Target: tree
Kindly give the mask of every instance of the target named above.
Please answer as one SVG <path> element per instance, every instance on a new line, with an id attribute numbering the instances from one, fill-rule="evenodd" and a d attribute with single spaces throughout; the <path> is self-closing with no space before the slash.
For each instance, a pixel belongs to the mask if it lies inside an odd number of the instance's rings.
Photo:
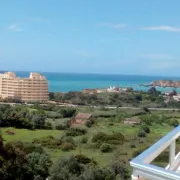
<path id="1" fill-rule="evenodd" d="M 43 178 L 44 178 L 48 177 L 49 173 L 48 174 L 49 168 L 52 164 L 52 163 L 49 156 L 47 154 L 43 153 L 35 152 L 31 152 L 33 153 L 28 154 L 27 159 L 28 159 L 27 162 L 30 169 L 31 167 L 31 171 L 32 171 L 34 176 L 39 175 Z"/>
<path id="2" fill-rule="evenodd" d="M 44 127 L 45 123 L 46 115 L 44 111 L 40 110 L 36 111 L 35 111 L 33 116 L 32 119 L 33 123 L 34 121 L 35 127 L 35 128 L 40 129 L 42 129 Z"/>
<path id="3" fill-rule="evenodd" d="M 149 94 L 158 94 L 159 93 L 156 89 L 155 87 L 151 87 L 148 91 Z"/>
<path id="4" fill-rule="evenodd" d="M 172 89 L 174 90 L 170 93 L 170 96 L 176 96 L 177 94 L 177 93 L 176 89 Z"/>
<path id="5" fill-rule="evenodd" d="M 52 167 L 50 171 L 50 180 L 71 180 L 74 176 L 74 178 L 79 176 L 81 174 L 82 168 L 80 164 L 78 162 L 74 156 L 69 157 L 71 158 L 64 158 L 64 157 L 59 159 Z"/>
<path id="6" fill-rule="evenodd" d="M 40 175 L 36 175 L 38 176 L 35 176 L 34 180 L 43 180 L 43 179 Z"/>
<path id="7" fill-rule="evenodd" d="M 80 177 L 81 180 L 113 180 L 115 179 L 115 175 L 113 171 L 108 168 L 103 168 L 95 166 L 96 167 L 88 167 L 86 166 L 84 171 Z"/>
<path id="8" fill-rule="evenodd" d="M 3 180 L 22 180 L 27 179 L 25 180 L 30 180 L 34 179 L 37 175 L 41 176 L 41 174 L 43 179 L 47 178 L 48 174 L 48 169 L 51 164 L 49 163 L 51 162 L 49 156 L 44 154 L 43 149 L 37 147 L 32 145 L 31 143 L 25 143 L 25 144 L 19 141 L 20 142 L 14 142 L 8 143 L 5 145 L 3 145 L 2 138 L 1 136 L 0 145 L 0 179 Z"/>
<path id="9" fill-rule="evenodd" d="M 118 159 L 120 158 L 115 158 L 117 159 L 114 159 L 110 165 L 111 170 L 112 170 L 119 179 L 124 180 L 129 178 L 130 177 L 129 175 L 129 171 L 127 167 L 126 166 L 125 162 L 124 162 L 120 160 Z"/>
<path id="10" fill-rule="evenodd" d="M 135 99 L 138 101 L 142 101 L 142 96 L 143 95 L 139 94 L 135 96 Z"/>
<path id="11" fill-rule="evenodd" d="M 49 95 L 50 100 L 54 100 L 55 98 L 55 93 L 54 92 L 50 92 Z"/>
<path id="12" fill-rule="evenodd" d="M 73 117 L 75 115 L 76 111 L 76 109 L 72 108 L 62 108 L 61 110 L 60 108 L 60 112 L 64 118 Z"/>

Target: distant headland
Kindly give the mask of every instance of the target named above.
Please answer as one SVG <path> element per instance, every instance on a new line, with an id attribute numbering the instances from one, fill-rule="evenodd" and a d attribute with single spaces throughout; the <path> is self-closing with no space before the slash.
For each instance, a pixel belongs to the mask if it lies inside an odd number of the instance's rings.
<path id="1" fill-rule="evenodd" d="M 176 88 L 180 88 L 180 81 L 166 80 L 156 80 L 158 81 L 154 81 L 148 84 L 143 84 L 139 86 L 151 87 L 149 86 L 154 87 L 162 87 L 166 88 L 167 87 Z"/>

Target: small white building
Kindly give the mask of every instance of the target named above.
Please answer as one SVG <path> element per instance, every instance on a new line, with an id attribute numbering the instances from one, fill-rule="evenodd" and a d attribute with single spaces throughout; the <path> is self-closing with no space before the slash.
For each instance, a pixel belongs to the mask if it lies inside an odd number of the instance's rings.
<path id="1" fill-rule="evenodd" d="M 180 95 L 175 95 L 174 97 L 173 95 L 173 100 L 176 101 L 178 101 L 179 103 L 180 99 Z"/>

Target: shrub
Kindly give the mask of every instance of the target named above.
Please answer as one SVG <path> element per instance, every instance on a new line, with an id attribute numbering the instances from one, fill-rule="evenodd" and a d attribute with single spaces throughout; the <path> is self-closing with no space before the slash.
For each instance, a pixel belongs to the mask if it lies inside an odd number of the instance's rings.
<path id="1" fill-rule="evenodd" d="M 131 146 L 130 144 L 130 148 L 136 148 L 136 145 L 132 144 Z"/>
<path id="2" fill-rule="evenodd" d="M 57 126 L 56 124 L 56 130 L 66 130 L 67 129 L 66 125 L 62 124 L 58 124 Z"/>
<path id="3" fill-rule="evenodd" d="M 50 122 L 46 122 L 45 127 L 45 129 L 49 129 L 48 130 L 52 129 L 52 124 Z"/>
<path id="4" fill-rule="evenodd" d="M 98 132 L 100 133 L 95 134 L 92 139 L 92 142 L 104 142 L 110 144 L 121 144 L 123 143 L 125 139 L 123 135 L 120 133 L 116 133 L 108 135 L 102 132 Z"/>
<path id="5" fill-rule="evenodd" d="M 92 125 L 92 122 L 89 120 L 88 119 L 85 123 L 85 124 L 89 129 Z"/>
<path id="6" fill-rule="evenodd" d="M 74 145 L 72 143 L 66 142 L 61 145 L 61 150 L 64 151 L 69 151 L 74 149 Z"/>
<path id="7" fill-rule="evenodd" d="M 108 135 L 107 134 L 104 138 L 104 141 L 109 141 L 113 140 L 117 141 L 122 142 L 125 140 L 124 135 L 123 135 L 120 133 L 116 133 Z"/>
<path id="8" fill-rule="evenodd" d="M 176 127 L 180 124 L 179 123 L 178 120 L 173 120 L 171 121 L 170 121 L 169 125 Z"/>
<path id="9" fill-rule="evenodd" d="M 138 137 L 146 137 L 146 133 L 142 130 L 141 130 L 137 133 Z"/>
<path id="10" fill-rule="evenodd" d="M 103 141 L 101 140 L 105 137 L 103 136 L 106 136 L 106 134 L 102 132 L 99 132 L 93 136 L 92 141 L 93 142 L 94 142 Z"/>
<path id="11" fill-rule="evenodd" d="M 145 125 L 144 126 L 143 124 L 142 129 L 145 133 L 150 133 L 150 129 L 149 126 Z"/>
<path id="12" fill-rule="evenodd" d="M 86 144 L 88 142 L 88 138 L 85 136 L 83 136 L 80 141 L 82 144 Z"/>
<path id="13" fill-rule="evenodd" d="M 62 143 L 62 141 L 54 138 L 53 136 L 46 136 L 48 137 L 44 137 L 39 139 L 34 139 L 33 142 L 35 144 L 40 144 L 42 146 L 50 148 L 58 148 Z"/>
<path id="14" fill-rule="evenodd" d="M 74 128 L 70 128 L 70 129 L 66 131 L 66 136 L 79 136 L 83 135 L 87 133 L 87 130 L 86 129 Z"/>
<path id="15" fill-rule="evenodd" d="M 52 112 L 48 112 L 47 115 L 48 118 L 53 119 L 63 118 L 63 116 L 59 113 Z"/>
<path id="16" fill-rule="evenodd" d="M 101 152 L 107 153 L 105 152 L 111 152 L 112 150 L 112 148 L 110 144 L 103 143 L 100 148 Z"/>
<path id="17" fill-rule="evenodd" d="M 130 173 L 128 169 L 129 169 L 127 165 L 126 166 L 126 162 L 118 160 L 121 158 L 116 158 L 116 159 L 112 161 L 110 165 L 110 169 L 114 172 L 116 176 L 116 180 L 121 180 L 130 179 Z"/>
<path id="18" fill-rule="evenodd" d="M 146 107 L 144 107 L 143 110 L 147 113 L 151 113 L 151 111 Z"/>
<path id="19" fill-rule="evenodd" d="M 79 154 L 81 155 L 76 155 L 75 158 L 77 159 L 78 163 L 86 165 L 87 164 L 94 163 L 92 164 L 97 165 L 97 162 L 84 155 Z"/>
<path id="20" fill-rule="evenodd" d="M 62 108 L 61 110 L 60 108 L 60 112 L 64 118 L 66 118 L 70 117 L 70 118 L 74 116 L 76 112 L 76 109 L 72 108 Z"/>
<path id="21" fill-rule="evenodd" d="M 62 143 L 70 143 L 74 145 L 75 147 L 75 142 L 73 138 L 72 137 L 64 136 L 61 138 Z"/>

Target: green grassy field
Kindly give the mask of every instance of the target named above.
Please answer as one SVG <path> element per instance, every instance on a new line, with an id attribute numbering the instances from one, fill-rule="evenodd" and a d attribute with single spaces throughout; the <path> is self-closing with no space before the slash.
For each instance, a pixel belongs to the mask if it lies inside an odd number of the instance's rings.
<path id="1" fill-rule="evenodd" d="M 55 137 L 57 137 L 61 136 L 62 132 L 58 130 L 32 130 L 34 131 L 25 129 L 5 128 L 1 128 L 1 133 L 2 131 L 3 139 L 6 141 L 4 142 L 16 141 L 21 140 L 19 141 L 24 141 L 31 142 L 33 139 L 45 137 L 51 135 Z M 15 135 L 10 135 L 5 132 L 8 130 L 15 132 Z"/>
<path id="2" fill-rule="evenodd" d="M 95 160 L 102 166 L 108 165 L 113 158 L 114 158 L 115 154 L 119 154 L 119 157 L 124 160 L 128 163 L 129 159 L 131 159 L 134 152 L 141 148 L 151 145 L 166 134 L 174 128 L 166 124 L 158 125 L 154 124 L 150 127 L 151 133 L 146 135 L 146 137 L 141 138 L 137 137 L 137 133 L 140 129 L 140 125 L 132 126 L 126 125 L 120 120 L 116 117 L 112 118 L 112 117 L 108 118 L 96 117 L 95 120 L 95 124 L 91 128 L 87 128 L 87 134 L 84 136 L 88 137 L 88 142 L 85 144 L 79 143 L 82 136 L 74 137 L 74 139 L 77 145 L 75 150 L 65 152 L 59 149 L 53 149 L 45 148 L 46 152 L 50 155 L 53 161 L 57 160 L 60 156 L 68 156 L 78 154 L 83 154 Z M 1 130 L 5 143 L 12 141 L 19 141 L 17 140 L 31 142 L 35 139 L 39 139 L 43 137 L 49 136 L 53 136 L 59 140 L 64 133 L 64 131 L 56 130 L 29 130 L 23 129 L 5 128 L 1 128 Z M 103 132 L 107 134 L 120 133 L 124 135 L 127 140 L 124 144 L 120 145 L 113 145 L 113 151 L 109 153 L 102 153 L 99 148 L 92 147 L 91 138 L 98 132 Z M 130 110 L 132 111 L 124 110 L 110 110 L 83 108 L 77 110 L 80 112 L 92 112 L 95 116 L 103 114 L 110 115 L 120 115 L 124 113 L 132 115 L 140 111 L 138 110 Z M 170 117 L 175 118 L 179 120 L 180 118 L 180 112 L 167 112 L 167 113 L 159 111 L 154 111 L 153 114 L 156 115 L 164 115 Z M 58 118 L 54 120 L 48 117 L 47 121 L 51 122 L 54 126 L 57 124 L 67 120 L 67 118 L 63 119 L 64 118 Z M 7 130 L 15 131 L 15 135 L 11 135 L 7 134 Z M 135 148 L 131 148 L 132 145 L 135 145 Z"/>

